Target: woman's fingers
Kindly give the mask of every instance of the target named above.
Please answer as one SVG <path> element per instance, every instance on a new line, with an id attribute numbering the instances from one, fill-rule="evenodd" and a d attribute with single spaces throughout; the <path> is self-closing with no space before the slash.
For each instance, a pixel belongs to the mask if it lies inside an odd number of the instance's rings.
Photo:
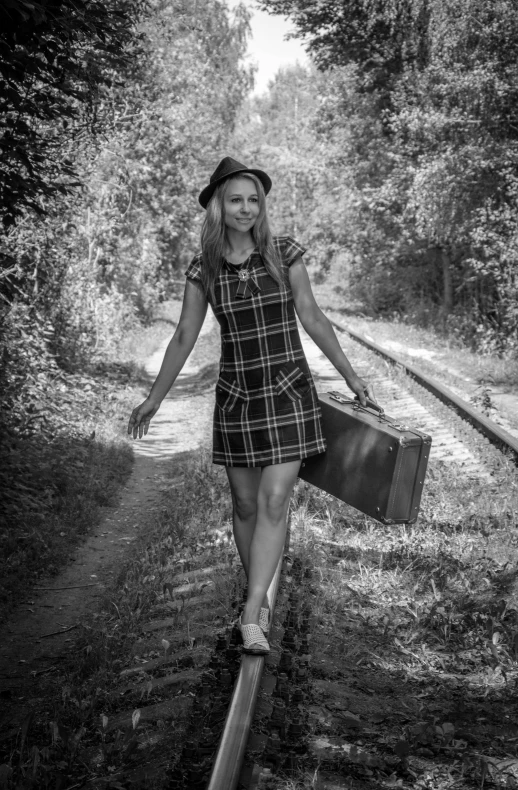
<path id="1" fill-rule="evenodd" d="M 150 421 L 150 417 L 142 413 L 140 407 L 133 411 L 130 417 L 127 431 L 129 435 L 132 435 L 133 439 L 140 438 L 145 435 L 146 435 L 149 429 Z"/>
<path id="2" fill-rule="evenodd" d="M 359 379 L 356 387 L 355 388 L 355 393 L 362 406 L 366 406 L 366 399 L 368 396 L 368 385 L 366 381 Z"/>
<path id="3" fill-rule="evenodd" d="M 374 393 L 374 389 L 372 385 L 365 380 L 361 379 L 359 381 L 359 385 L 356 391 L 356 394 L 362 406 L 367 406 L 367 399 L 373 402 L 377 405 L 377 401 Z"/>
<path id="4" fill-rule="evenodd" d="M 133 438 L 137 438 L 137 434 L 140 423 L 140 417 L 139 410 L 137 407 L 131 414 L 128 425 L 128 431 L 127 431 L 129 435 L 133 435 Z"/>
<path id="5" fill-rule="evenodd" d="M 135 439 L 141 438 L 147 434 L 149 429 L 151 419 L 155 415 L 158 410 L 159 406 L 148 401 L 146 401 L 139 406 L 135 408 L 131 414 L 128 425 L 127 433 Z"/>
<path id="6" fill-rule="evenodd" d="M 371 384 L 367 384 L 365 388 L 365 392 L 367 397 L 368 398 L 372 401 L 377 404 L 377 401 L 375 395 L 373 386 Z"/>
<path id="7" fill-rule="evenodd" d="M 136 421 L 136 419 L 135 412 L 132 412 L 129 419 L 127 431 L 128 435 L 132 435 L 133 431 Z"/>

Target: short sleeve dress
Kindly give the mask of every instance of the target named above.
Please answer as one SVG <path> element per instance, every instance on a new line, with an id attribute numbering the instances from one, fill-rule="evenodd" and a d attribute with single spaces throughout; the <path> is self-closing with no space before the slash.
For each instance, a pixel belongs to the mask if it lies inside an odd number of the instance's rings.
<path id="1" fill-rule="evenodd" d="M 268 273 L 259 252 L 255 249 L 245 262 L 237 266 L 225 260 L 215 286 L 215 298 L 208 300 L 221 329 L 221 357 L 213 424 L 213 463 L 233 467 L 259 467 L 302 459 L 324 452 L 326 448 L 321 426 L 321 414 L 315 387 L 303 350 L 296 321 L 293 297 L 287 276 L 289 267 L 306 250 L 288 235 L 273 238 L 286 275 L 286 284 L 279 285 Z M 191 280 L 201 283 L 202 256 L 200 252 L 192 260 L 185 274 Z"/>

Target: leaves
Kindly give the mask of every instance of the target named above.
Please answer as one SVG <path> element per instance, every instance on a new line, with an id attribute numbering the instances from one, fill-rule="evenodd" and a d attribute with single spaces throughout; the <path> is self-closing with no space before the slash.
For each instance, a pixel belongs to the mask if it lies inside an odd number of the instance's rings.
<path id="1" fill-rule="evenodd" d="M 7 175 L 19 203 L 3 203 L 9 217 L 19 217 L 4 236 L 0 256 L 0 356 L 1 424 L 6 460 L 0 471 L 2 530 L 0 534 L 2 593 L 27 582 L 43 564 L 53 573 L 66 553 L 65 540 L 57 540 L 65 525 L 58 522 L 69 506 L 73 530 L 63 530 L 72 536 L 85 529 L 97 507 L 107 503 L 115 479 L 129 460 L 129 450 L 109 448 L 96 426 L 105 412 L 118 421 L 126 409 L 116 383 L 125 384 L 141 376 L 136 363 L 126 364 L 112 361 L 139 336 L 140 322 L 155 315 L 158 302 L 177 291 L 177 273 L 196 250 L 199 236 L 192 226 L 198 188 L 213 168 L 214 145 L 226 146 L 239 106 L 250 84 L 250 71 L 242 65 L 248 20 L 246 12 L 233 19 L 219 1 L 173 9 L 169 4 L 144 4 L 114 0 L 107 3 L 64 1 L 49 22 L 47 5 L 42 5 L 43 18 L 30 12 L 26 24 L 21 21 L 27 9 L 22 0 L 12 0 L 16 13 L 0 32 L 0 72 L 15 75 L 5 84 L 6 100 L 19 112 L 0 117 L 7 153 Z M 44 201 L 35 180 L 32 194 L 27 178 L 46 181 Z M 137 38 L 133 26 L 137 6 L 143 13 Z M 42 216 L 36 218 L 25 207 L 33 199 Z M 82 191 L 68 189 L 80 181 Z"/>
<path id="2" fill-rule="evenodd" d="M 400 740 L 395 744 L 394 749 L 394 753 L 402 760 L 406 760 L 406 759 L 410 753 L 410 744 L 404 740 Z"/>
<path id="3" fill-rule="evenodd" d="M 518 42 L 518 21 L 512 0 L 489 4 L 482 0 L 467 0 L 454 4 L 441 0 L 427 5 L 418 0 L 378 4 L 355 0 L 347 0 L 338 7 L 333 0 L 262 0 L 261 6 L 271 13 L 288 15 L 324 73 L 313 108 L 313 144 L 304 148 L 307 174 L 317 165 L 318 173 L 312 182 L 313 212 L 297 200 L 306 242 L 313 248 L 322 245 L 322 272 L 335 268 L 337 287 L 345 287 L 370 311 L 444 323 L 445 331 L 458 333 L 480 350 L 514 353 L 518 345 L 518 279 L 516 271 L 516 241 L 518 237 L 518 125 L 514 119 L 518 95 L 518 68 L 515 55 Z"/>
<path id="4" fill-rule="evenodd" d="M 57 11 L 39 3 L 30 4 L 22 0 L 11 0 L 9 9 L 0 8 L 0 73 L 2 77 L 0 100 L 3 104 L 2 122 L 8 133 L 3 136 L 3 186 L 0 198 L 0 211 L 5 226 L 11 226 L 27 207 L 34 209 L 41 198 L 71 191 L 77 181 L 76 173 L 63 155 L 64 148 L 82 128 L 97 134 L 102 128 L 99 115 L 92 111 L 94 103 L 103 95 L 113 70 L 123 68 L 135 52 L 139 37 L 134 29 L 139 16 L 139 3 L 113 1 L 109 4 L 89 3 L 85 0 L 61 2 Z M 63 136 L 63 119 L 71 124 L 67 135 Z"/>

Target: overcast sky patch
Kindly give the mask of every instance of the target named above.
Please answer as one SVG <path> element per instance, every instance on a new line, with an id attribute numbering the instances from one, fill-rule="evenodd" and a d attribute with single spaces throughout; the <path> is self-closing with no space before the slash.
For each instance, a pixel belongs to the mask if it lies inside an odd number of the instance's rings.
<path id="1" fill-rule="evenodd" d="M 286 34 L 295 28 L 292 22 L 280 16 L 272 16 L 263 11 L 258 11 L 253 0 L 243 0 L 244 4 L 254 13 L 251 21 L 252 37 L 249 41 L 249 61 L 259 66 L 255 76 L 256 84 L 254 93 L 262 93 L 267 89 L 268 83 L 274 76 L 278 69 L 298 62 L 304 64 L 308 62 L 308 58 L 300 41 L 293 39 L 285 41 Z M 227 0 L 228 6 L 232 8 L 239 4 L 240 0 Z"/>

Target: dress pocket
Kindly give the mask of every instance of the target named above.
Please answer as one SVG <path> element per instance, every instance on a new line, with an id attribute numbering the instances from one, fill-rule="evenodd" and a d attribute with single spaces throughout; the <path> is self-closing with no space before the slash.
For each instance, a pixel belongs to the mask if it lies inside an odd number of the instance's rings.
<path id="1" fill-rule="evenodd" d="M 216 388 L 216 404 L 223 412 L 228 413 L 232 412 L 243 399 L 243 392 L 237 384 L 236 380 L 230 381 L 220 378 L 217 383 Z"/>
<path id="2" fill-rule="evenodd" d="M 275 389 L 279 397 L 295 402 L 303 398 L 310 391 L 310 384 L 305 374 L 295 362 L 291 361 L 281 367 L 275 378 Z"/>

